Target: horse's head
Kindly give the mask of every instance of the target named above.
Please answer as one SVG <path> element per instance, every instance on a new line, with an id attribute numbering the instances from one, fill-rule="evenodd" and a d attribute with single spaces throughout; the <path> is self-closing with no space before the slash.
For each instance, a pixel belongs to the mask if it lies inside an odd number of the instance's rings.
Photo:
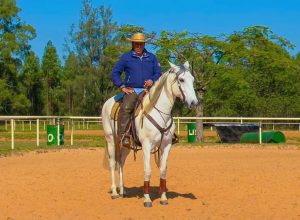
<path id="1" fill-rule="evenodd" d="M 171 68 L 168 73 L 172 73 L 175 74 L 175 82 L 172 87 L 173 92 L 175 96 L 180 98 L 183 102 L 187 104 L 189 108 L 191 108 L 199 104 L 198 103 L 193 84 L 194 80 L 194 78 L 190 71 L 188 61 L 186 61 L 183 65 L 179 66 L 176 65 L 170 62 L 169 63 L 171 67 Z"/>

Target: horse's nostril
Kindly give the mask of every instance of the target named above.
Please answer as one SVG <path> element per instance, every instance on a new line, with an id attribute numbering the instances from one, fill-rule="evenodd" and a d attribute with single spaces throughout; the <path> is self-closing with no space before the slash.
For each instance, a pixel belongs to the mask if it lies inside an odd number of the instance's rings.
<path id="1" fill-rule="evenodd" d="M 198 101 L 193 100 L 190 105 L 192 107 L 194 107 L 198 105 Z"/>

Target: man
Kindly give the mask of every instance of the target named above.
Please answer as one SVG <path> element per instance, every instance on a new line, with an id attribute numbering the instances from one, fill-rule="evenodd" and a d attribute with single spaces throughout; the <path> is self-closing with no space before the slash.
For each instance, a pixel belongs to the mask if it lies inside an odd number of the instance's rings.
<path id="1" fill-rule="evenodd" d="M 121 89 L 124 94 L 123 101 L 120 107 L 120 115 L 119 134 L 121 135 L 122 145 L 126 147 L 130 146 L 130 141 L 129 137 L 125 135 L 126 130 L 126 126 L 130 120 L 130 116 L 135 106 L 137 100 L 138 94 L 142 92 L 144 88 L 150 88 L 153 84 L 161 75 L 161 68 L 159 64 L 155 55 L 149 52 L 145 48 L 145 44 L 147 41 L 142 33 L 134 33 L 131 38 L 126 38 L 126 41 L 132 42 L 132 50 L 122 55 L 119 60 L 115 65 L 112 71 L 111 78 L 114 85 Z M 125 73 L 125 79 L 126 80 L 122 81 L 121 76 L 124 71 Z"/>

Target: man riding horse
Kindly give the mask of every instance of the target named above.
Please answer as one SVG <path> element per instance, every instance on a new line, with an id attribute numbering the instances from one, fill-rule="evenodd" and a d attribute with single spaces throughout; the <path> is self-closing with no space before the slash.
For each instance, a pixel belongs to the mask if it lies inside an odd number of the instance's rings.
<path id="1" fill-rule="evenodd" d="M 130 137 L 126 133 L 126 129 L 137 100 L 138 95 L 142 92 L 144 88 L 148 89 L 152 86 L 155 81 L 161 76 L 161 67 L 155 55 L 149 52 L 145 48 L 145 44 L 147 41 L 142 33 L 134 33 L 131 38 L 126 38 L 126 41 L 132 42 L 132 50 L 122 55 L 118 61 L 115 65 L 112 71 L 111 77 L 113 84 L 117 87 L 121 89 L 124 94 L 123 101 L 120 107 L 120 124 L 118 125 L 121 143 L 124 147 L 130 147 Z M 126 75 L 124 81 L 122 81 L 121 76 L 124 71 Z"/>

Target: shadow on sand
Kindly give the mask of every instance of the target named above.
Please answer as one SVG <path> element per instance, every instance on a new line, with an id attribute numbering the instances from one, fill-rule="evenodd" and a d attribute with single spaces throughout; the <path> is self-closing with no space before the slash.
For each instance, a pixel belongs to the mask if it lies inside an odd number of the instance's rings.
<path id="1" fill-rule="evenodd" d="M 134 187 L 128 188 L 126 187 L 125 189 L 127 193 L 126 197 L 129 198 L 137 197 L 139 198 L 143 198 L 143 187 Z M 181 197 L 189 199 L 197 199 L 193 193 L 189 193 L 183 194 L 177 192 L 171 191 L 167 191 L 167 195 L 168 199 L 172 199 L 177 197 Z M 159 191 L 159 187 L 155 186 L 154 185 L 151 189 L 150 195 L 152 200 L 158 199 L 160 198 Z"/>

